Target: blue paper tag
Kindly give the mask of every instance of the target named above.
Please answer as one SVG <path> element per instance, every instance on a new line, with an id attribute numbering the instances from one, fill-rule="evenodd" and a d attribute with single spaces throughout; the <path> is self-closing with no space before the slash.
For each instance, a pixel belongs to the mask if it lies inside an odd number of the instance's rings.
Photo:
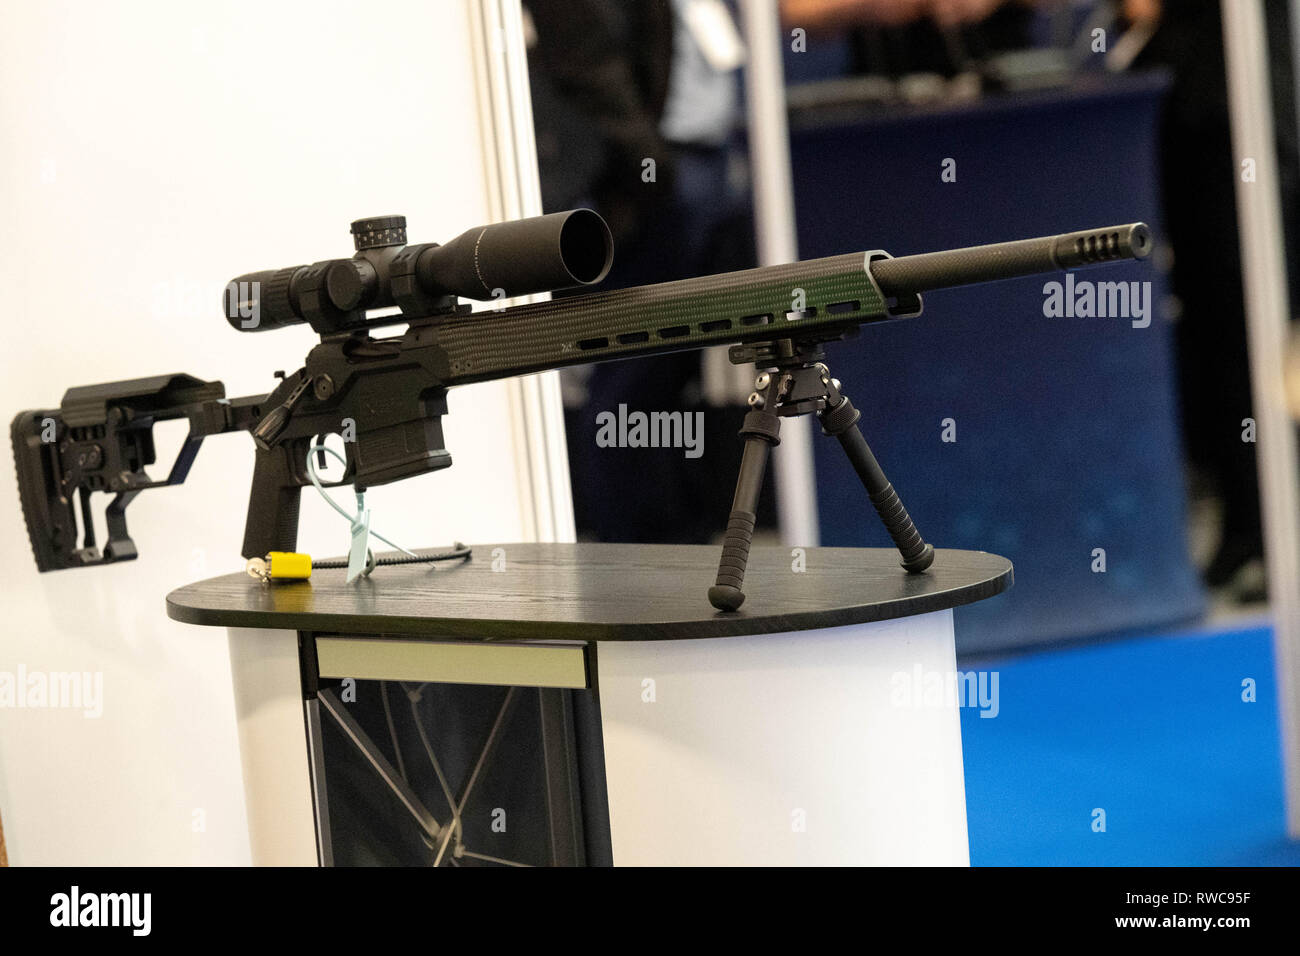
<path id="1" fill-rule="evenodd" d="M 351 583 L 365 571 L 368 562 L 370 527 L 370 510 L 363 508 L 359 512 L 356 520 L 351 524 L 351 546 L 349 551 L 348 566 L 346 581 Z"/>

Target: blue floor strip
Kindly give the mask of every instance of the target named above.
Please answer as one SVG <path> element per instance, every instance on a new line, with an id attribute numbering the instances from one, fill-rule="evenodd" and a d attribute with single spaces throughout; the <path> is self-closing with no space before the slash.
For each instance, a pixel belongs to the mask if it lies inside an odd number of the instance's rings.
<path id="1" fill-rule="evenodd" d="M 973 706 L 961 708 L 971 863 L 977 866 L 1046 865 L 1300 865 L 1300 843 L 1285 837 L 1278 715 L 1270 629 L 1257 629 L 1146 636 L 981 663 L 972 668 L 998 672 L 998 713 L 989 719 Z M 1255 703 L 1242 701 L 1245 679 L 1254 680 Z M 1104 811 L 1105 832 L 1093 831 L 1097 810 Z"/>

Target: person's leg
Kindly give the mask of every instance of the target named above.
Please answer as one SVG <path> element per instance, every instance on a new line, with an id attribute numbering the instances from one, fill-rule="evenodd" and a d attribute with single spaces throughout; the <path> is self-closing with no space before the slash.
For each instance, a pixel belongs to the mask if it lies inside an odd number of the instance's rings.
<path id="1" fill-rule="evenodd" d="M 1184 440 L 1188 460 L 1207 474 L 1221 500 L 1222 522 L 1218 549 L 1203 574 L 1211 588 L 1227 584 L 1244 565 L 1263 554 L 1254 443 L 1244 440 L 1245 421 L 1253 416 L 1249 363 L 1233 187 L 1233 161 L 1225 122 L 1167 123 L 1163 146 L 1164 201 L 1167 229 L 1175 252 L 1172 285 L 1183 307 L 1176 331 Z"/>
<path id="2" fill-rule="evenodd" d="M 580 532 L 597 540 L 628 542 L 702 543 L 712 539 L 720 517 L 700 494 L 701 479 L 721 463 L 718 456 L 687 460 L 683 448 L 611 447 L 598 445 L 597 417 L 609 413 L 618 422 L 620 404 L 629 412 L 693 414 L 699 404 L 700 354 L 694 351 L 629 361 L 596 364 L 587 382 L 588 398 L 585 406 L 566 415 L 570 466 L 575 494 L 575 513 Z M 719 270 L 714 264 L 715 238 L 721 218 L 730 213 L 726 150 L 679 149 L 674 155 L 673 202 L 653 214 L 635 247 L 615 256 L 615 268 L 603 289 L 705 275 Z M 734 450 L 721 460 L 731 464 Z M 731 469 L 721 486 L 730 485 Z M 728 262 L 721 270 L 741 267 Z"/>

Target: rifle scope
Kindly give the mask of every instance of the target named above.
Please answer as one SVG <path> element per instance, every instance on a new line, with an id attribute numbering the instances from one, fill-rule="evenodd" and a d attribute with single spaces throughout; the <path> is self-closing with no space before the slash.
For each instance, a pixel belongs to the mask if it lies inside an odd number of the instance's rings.
<path id="1" fill-rule="evenodd" d="M 223 308 L 229 324 L 240 331 L 259 332 L 305 322 L 322 335 L 454 310 L 456 297 L 480 300 L 501 299 L 598 283 L 609 272 L 613 253 L 612 236 L 602 217 L 590 209 L 574 210 L 473 228 L 448 242 L 406 245 L 406 220 L 402 215 L 361 219 L 350 224 L 356 250 L 354 257 L 240 275 L 226 286 Z M 397 306 L 403 314 L 367 320 L 365 311 Z"/>

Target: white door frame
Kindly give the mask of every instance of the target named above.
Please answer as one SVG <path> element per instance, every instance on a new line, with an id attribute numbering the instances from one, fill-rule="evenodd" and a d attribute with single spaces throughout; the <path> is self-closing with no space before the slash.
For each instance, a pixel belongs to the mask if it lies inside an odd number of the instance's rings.
<path id="1" fill-rule="evenodd" d="M 777 0 L 742 0 L 740 11 L 748 56 L 746 62 L 746 100 L 756 237 L 760 266 L 798 262 L 790 151 L 783 69 L 783 42 Z M 811 424 L 807 417 L 791 417 L 782 422 L 781 447 L 772 455 L 781 539 L 787 545 L 814 546 L 820 544 Z"/>
<path id="2" fill-rule="evenodd" d="M 1269 56 L 1263 6 L 1258 2 L 1223 2 L 1222 13 L 1244 296 L 1256 432 L 1262 520 L 1275 653 L 1288 833 L 1300 838 L 1300 486 L 1295 429 L 1286 405 L 1284 368 L 1290 325 L 1288 296 L 1269 73 Z M 1255 181 L 1243 182 L 1240 163 L 1254 159 Z"/>
<path id="3" fill-rule="evenodd" d="M 493 222 L 540 215 L 542 211 L 521 4 L 516 0 L 464 0 L 469 14 L 480 114 L 489 208 Z M 520 466 L 516 479 L 527 540 L 571 542 L 576 536 L 559 381 L 556 371 L 509 379 L 504 382 L 509 397 L 512 438 Z M 548 299 L 550 294 L 528 297 L 528 302 Z"/>

